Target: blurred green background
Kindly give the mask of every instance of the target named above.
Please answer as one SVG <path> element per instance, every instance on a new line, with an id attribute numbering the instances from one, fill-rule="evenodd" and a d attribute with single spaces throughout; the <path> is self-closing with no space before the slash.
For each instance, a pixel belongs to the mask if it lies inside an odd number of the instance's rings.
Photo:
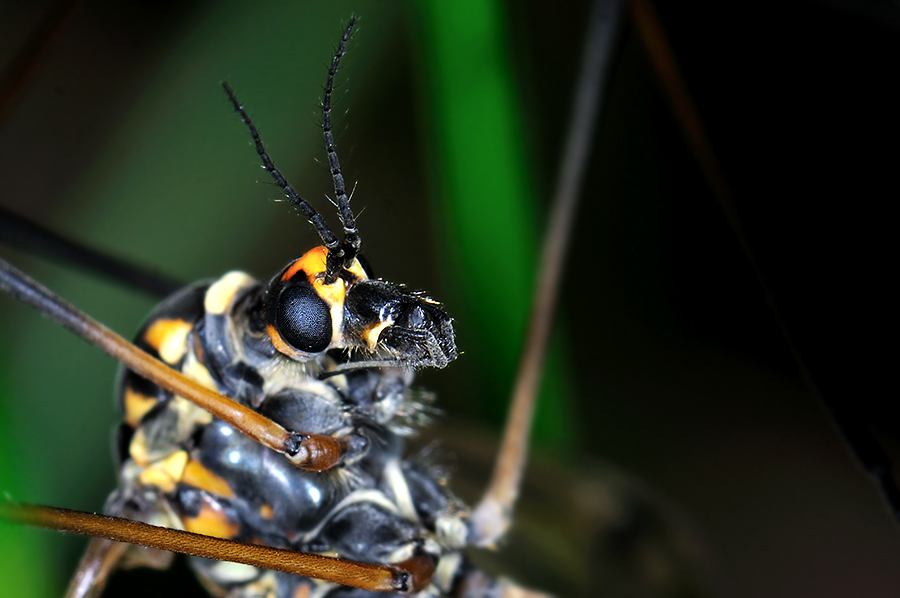
<path id="1" fill-rule="evenodd" d="M 539 231 L 558 162 L 588 6 L 587 2 L 339 2 L 84 2 L 7 122 L 0 124 L 0 201 L 4 206 L 97 247 L 192 282 L 238 268 L 265 278 L 317 241 L 310 227 L 277 202 L 241 125 L 218 86 L 226 78 L 249 109 L 276 162 L 300 192 L 328 216 L 330 187 L 316 109 L 331 52 L 350 13 L 363 17 L 338 81 L 337 142 L 347 180 L 359 183 L 353 199 L 368 258 L 379 276 L 428 290 L 455 317 L 463 356 L 447 370 L 422 374 L 422 385 L 436 390 L 446 416 L 437 424 L 438 436 L 496 434 L 502 419 L 525 317 Z M 563 289 L 562 321 L 538 423 L 538 454 L 571 477 L 537 476 L 539 494 L 591 478 L 601 457 L 645 481 L 641 493 L 691 538 L 682 547 L 707 593 L 732 596 L 893 596 L 900 585 L 900 537 L 873 490 L 853 466 L 814 398 L 803 387 L 741 255 L 683 142 L 633 30 L 624 25 Z M 896 139 L 895 94 L 886 83 L 898 53 L 894 24 L 806 2 L 768 3 L 749 11 L 699 1 L 661 7 L 662 16 L 745 216 L 750 236 L 824 389 L 855 400 L 895 455 L 898 418 L 880 402 L 885 369 L 866 335 L 881 328 L 878 275 L 885 267 L 883 199 L 890 196 L 889 161 L 874 141 Z M 116 479 L 110 460 L 115 363 L 7 298 L 0 299 L 0 491 L 17 500 L 98 511 Z M 83 546 L 81 539 L 4 526 L 0 528 L 0 596 L 59 596 Z M 126 336 L 133 334 L 156 300 L 2 247 L 1 252 L 67 299 Z M 0 2 L 0 64 L 7 64 L 51 4 Z M 643 518 L 621 514 L 583 548 L 587 555 L 655 555 L 632 547 Z M 559 572 L 600 584 L 600 569 L 572 572 L 550 560 L 517 573 L 531 584 L 569 596 L 576 590 Z M 163 591 L 178 582 L 186 595 L 199 591 L 191 580 L 129 575 L 116 579 L 108 594 Z M 573 515 L 552 502 L 532 508 L 548 519 Z M 611 594 L 656 595 L 652 588 Z M 467 486 L 462 456 L 455 476 Z M 601 502 L 599 489 L 584 500 Z"/>

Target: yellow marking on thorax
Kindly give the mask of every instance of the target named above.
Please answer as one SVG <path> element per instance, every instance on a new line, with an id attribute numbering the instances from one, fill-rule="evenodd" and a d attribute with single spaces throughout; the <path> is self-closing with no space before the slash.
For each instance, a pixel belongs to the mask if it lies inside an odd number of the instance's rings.
<path id="1" fill-rule="evenodd" d="M 193 352 L 190 352 L 181 369 L 182 374 L 201 385 L 209 389 L 219 392 L 218 386 L 209 371 L 196 357 Z"/>
<path id="2" fill-rule="evenodd" d="M 129 455 L 136 464 L 142 467 L 148 466 L 151 462 L 149 454 L 150 450 L 149 441 L 143 428 L 138 428 L 136 431 L 129 444 Z"/>
<path id="3" fill-rule="evenodd" d="M 188 455 L 186 451 L 178 451 L 163 459 L 154 463 L 141 472 L 138 478 L 141 484 L 157 487 L 167 494 L 174 491 L 177 483 L 181 480 L 188 460 Z"/>
<path id="4" fill-rule="evenodd" d="M 462 555 L 458 553 L 450 553 L 441 556 L 436 568 L 432 579 L 432 583 L 444 592 L 449 592 L 462 564 Z"/>
<path id="5" fill-rule="evenodd" d="M 405 477 L 402 472 L 398 459 L 391 459 L 385 465 L 383 471 L 384 478 L 395 499 L 396 505 L 401 515 L 411 521 L 417 522 L 418 518 L 408 485 Z"/>
<path id="6" fill-rule="evenodd" d="M 184 525 L 186 530 L 191 532 L 215 537 L 228 539 L 236 536 L 240 530 L 240 526 L 236 523 L 230 520 L 225 513 L 208 502 L 204 502 L 201 506 L 198 513 L 195 517 L 187 517 L 183 518 Z"/>
<path id="7" fill-rule="evenodd" d="M 306 584 L 298 585 L 294 590 L 292 598 L 310 598 L 311 594 L 311 589 L 310 585 Z"/>
<path id="8" fill-rule="evenodd" d="M 136 464 L 142 467 L 146 467 L 158 460 L 166 457 L 179 448 L 189 437 L 198 426 L 207 425 L 213 421 L 213 415 L 179 396 L 175 396 L 166 404 L 166 409 L 174 413 L 174 429 L 170 430 L 168 434 L 160 437 L 158 433 L 154 435 L 148 435 L 148 425 L 142 425 L 137 428 L 129 445 L 129 455 Z M 149 429 L 154 430 L 152 424 Z"/>
<path id="9" fill-rule="evenodd" d="M 207 313 L 218 315 L 224 315 L 235 298 L 238 292 L 249 286 L 256 284 L 256 281 L 246 273 L 237 271 L 233 271 L 226 274 L 210 286 L 205 295 L 204 302 L 204 308 Z"/>
<path id="10" fill-rule="evenodd" d="M 171 365 L 177 364 L 186 352 L 186 338 L 194 325 L 181 319 L 161 319 L 152 323 L 144 335 L 144 340 L 159 353 L 162 360 Z"/>
<path id="11" fill-rule="evenodd" d="M 141 420 L 157 403 L 156 397 L 150 397 L 137 392 L 130 387 L 125 389 L 124 394 L 124 415 L 126 423 L 133 428 L 137 428 Z"/>
<path id="12" fill-rule="evenodd" d="M 235 495 L 228 482 L 202 465 L 198 460 L 191 459 L 187 464 L 182 477 L 182 482 L 188 485 L 204 490 L 213 495 L 225 498 L 234 498 Z"/>

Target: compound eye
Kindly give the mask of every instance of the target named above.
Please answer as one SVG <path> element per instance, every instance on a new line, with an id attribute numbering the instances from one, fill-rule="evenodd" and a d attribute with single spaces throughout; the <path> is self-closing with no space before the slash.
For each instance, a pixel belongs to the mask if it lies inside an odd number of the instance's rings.
<path id="1" fill-rule="evenodd" d="M 318 353 L 323 351 L 329 346 L 332 336 L 332 325 L 330 308 L 307 281 L 292 284 L 283 290 L 279 297 L 275 322 L 277 329 L 283 340 L 296 349 L 308 353 Z"/>

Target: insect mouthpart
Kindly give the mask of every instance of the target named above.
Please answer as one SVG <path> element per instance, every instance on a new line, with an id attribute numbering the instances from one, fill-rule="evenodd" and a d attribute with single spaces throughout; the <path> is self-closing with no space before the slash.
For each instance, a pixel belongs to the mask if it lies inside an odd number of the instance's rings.
<path id="1" fill-rule="evenodd" d="M 365 339 L 377 351 L 385 353 L 391 359 L 410 368 L 434 367 L 443 368 L 458 356 L 452 320 L 443 310 L 440 305 L 422 293 L 404 291 L 401 286 L 379 280 L 365 280 L 353 286 L 348 293 L 345 302 L 345 334 L 353 338 Z"/>

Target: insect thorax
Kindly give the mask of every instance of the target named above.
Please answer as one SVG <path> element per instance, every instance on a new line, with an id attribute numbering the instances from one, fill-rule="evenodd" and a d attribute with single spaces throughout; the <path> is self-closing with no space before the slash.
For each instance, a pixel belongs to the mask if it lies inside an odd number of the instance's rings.
<path id="1" fill-rule="evenodd" d="M 335 348 L 304 360 L 285 356 L 275 348 L 264 324 L 268 287 L 243 273 L 232 272 L 213 282 L 188 287 L 165 301 L 141 329 L 136 344 L 197 382 L 254 409 L 290 430 L 352 439 L 356 448 L 340 466 L 320 473 L 298 469 L 283 456 L 264 447 L 189 402 L 126 370 L 122 376 L 119 397 L 124 416 L 119 435 L 120 487 L 109 497 L 108 513 L 208 535 L 367 562 L 395 563 L 424 552 L 438 562 L 433 582 L 423 596 L 446 593 L 466 567 L 458 552 L 467 542 L 466 508 L 447 490 L 443 479 L 427 464 L 404 458 L 404 439 L 427 420 L 429 395 L 410 388 L 413 377 L 410 367 L 367 367 L 327 376 L 337 366 L 351 362 L 359 351 Z M 202 559 L 192 559 L 193 568 L 214 592 L 243 597 L 341 596 L 358 591 L 313 581 L 298 576 Z M 132 563 L 163 567 L 168 561 L 157 552 L 135 547 L 128 550 Z"/>

